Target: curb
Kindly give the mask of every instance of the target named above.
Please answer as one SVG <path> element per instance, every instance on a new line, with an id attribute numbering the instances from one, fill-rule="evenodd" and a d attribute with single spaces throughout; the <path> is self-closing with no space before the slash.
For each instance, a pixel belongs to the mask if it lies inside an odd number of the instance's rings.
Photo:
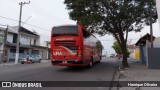
<path id="1" fill-rule="evenodd" d="M 0 66 L 6 66 L 17 65 L 15 63 L 1 63 Z M 19 64 L 19 63 L 18 62 L 18 64 Z"/>
<path id="2" fill-rule="evenodd" d="M 111 82 L 109 89 L 109 90 L 113 90 L 111 89 L 116 85 L 117 87 L 118 83 L 118 80 L 120 79 L 116 80 L 114 79 L 117 79 L 116 76 L 119 71 L 119 65 L 118 65 L 114 67 L 116 68 L 115 69 L 112 77 Z"/>

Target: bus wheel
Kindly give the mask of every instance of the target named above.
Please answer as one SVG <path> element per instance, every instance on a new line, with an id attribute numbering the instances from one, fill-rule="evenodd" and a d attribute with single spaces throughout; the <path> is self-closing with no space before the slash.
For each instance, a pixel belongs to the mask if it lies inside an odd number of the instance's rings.
<path id="1" fill-rule="evenodd" d="M 96 62 L 99 63 L 100 63 L 101 60 L 100 60 L 98 61 Z"/>
<path id="2" fill-rule="evenodd" d="M 102 60 L 102 56 L 100 56 L 100 60 Z"/>
<path id="3" fill-rule="evenodd" d="M 89 67 L 92 67 L 93 65 L 93 60 L 92 57 L 89 63 Z"/>
<path id="4" fill-rule="evenodd" d="M 100 62 L 102 58 L 100 55 L 98 62 L 97 60 L 97 63 L 101 63 Z"/>

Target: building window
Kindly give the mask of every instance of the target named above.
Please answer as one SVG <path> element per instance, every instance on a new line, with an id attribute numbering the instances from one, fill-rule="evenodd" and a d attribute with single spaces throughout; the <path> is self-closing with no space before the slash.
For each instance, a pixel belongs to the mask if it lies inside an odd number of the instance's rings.
<path id="1" fill-rule="evenodd" d="M 36 45 L 36 39 L 34 39 L 34 45 Z"/>
<path id="2" fill-rule="evenodd" d="M 17 43 L 17 34 L 13 34 L 13 43 Z"/>
<path id="3" fill-rule="evenodd" d="M 0 33 L 0 39 L 4 39 L 4 34 L 1 30 Z"/>
<path id="4" fill-rule="evenodd" d="M 33 50 L 32 49 L 31 54 L 39 54 L 39 50 Z"/>
<path id="5" fill-rule="evenodd" d="M 0 32 L 0 44 L 3 43 L 4 43 L 4 34 L 1 30 Z"/>
<path id="6" fill-rule="evenodd" d="M 22 44 L 29 45 L 29 37 L 24 35 L 21 35 L 20 41 Z"/>

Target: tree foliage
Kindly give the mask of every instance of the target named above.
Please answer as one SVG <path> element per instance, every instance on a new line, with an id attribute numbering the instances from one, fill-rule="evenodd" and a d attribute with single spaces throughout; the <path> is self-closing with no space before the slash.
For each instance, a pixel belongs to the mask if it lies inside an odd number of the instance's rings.
<path id="1" fill-rule="evenodd" d="M 66 4 L 67 8 L 70 12 L 69 13 L 71 19 L 77 21 L 78 24 L 81 24 L 90 30 L 90 32 L 94 33 L 98 33 L 100 35 L 112 34 L 115 38 L 120 46 L 124 57 L 122 63 L 124 67 L 127 67 L 128 65 L 127 61 L 126 42 L 127 42 L 128 32 L 133 31 L 141 31 L 144 25 L 148 25 L 150 24 L 149 22 L 150 12 L 149 14 L 150 10 L 152 14 L 152 23 L 154 23 L 156 21 L 157 17 L 156 9 L 154 0 L 65 0 L 64 3 Z"/>
<path id="2" fill-rule="evenodd" d="M 114 49 L 117 54 L 123 54 L 120 46 L 116 40 L 113 44 L 112 48 Z M 130 53 L 127 48 L 127 57 L 129 57 Z"/>
<path id="3" fill-rule="evenodd" d="M 122 52 L 121 48 L 117 42 L 116 40 L 113 44 L 112 48 L 114 49 L 117 54 L 122 54 Z"/>

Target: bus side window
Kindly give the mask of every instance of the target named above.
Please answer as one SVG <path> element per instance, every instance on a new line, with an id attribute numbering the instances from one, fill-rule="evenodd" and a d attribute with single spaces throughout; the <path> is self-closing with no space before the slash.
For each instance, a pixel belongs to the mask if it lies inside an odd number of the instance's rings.
<path id="1" fill-rule="evenodd" d="M 88 38 L 90 35 L 87 31 L 83 30 L 83 36 L 84 38 Z"/>

